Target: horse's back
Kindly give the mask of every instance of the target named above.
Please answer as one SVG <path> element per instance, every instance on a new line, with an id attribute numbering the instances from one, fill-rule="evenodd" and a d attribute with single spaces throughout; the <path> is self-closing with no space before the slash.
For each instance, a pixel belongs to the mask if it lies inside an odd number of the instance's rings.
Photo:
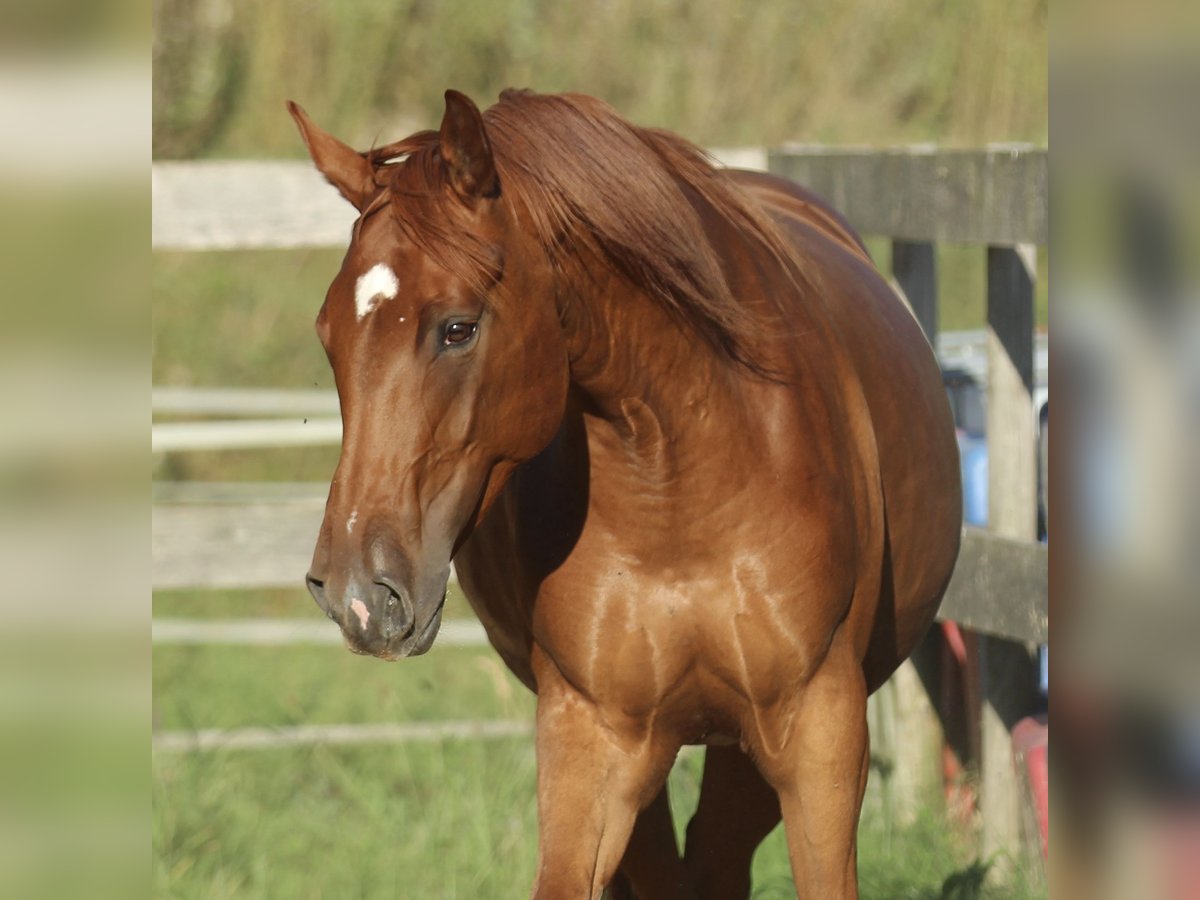
<path id="1" fill-rule="evenodd" d="M 914 317 L 872 264 L 861 240 L 840 214 L 815 195 L 783 179 L 759 173 L 734 172 L 732 176 L 755 196 L 791 238 L 806 281 L 815 287 L 859 379 L 870 414 L 877 448 L 884 501 L 886 537 L 882 592 L 864 665 L 871 689 L 881 684 L 912 650 L 932 622 L 957 556 L 961 523 L 961 490 L 954 427 L 936 358 Z"/>

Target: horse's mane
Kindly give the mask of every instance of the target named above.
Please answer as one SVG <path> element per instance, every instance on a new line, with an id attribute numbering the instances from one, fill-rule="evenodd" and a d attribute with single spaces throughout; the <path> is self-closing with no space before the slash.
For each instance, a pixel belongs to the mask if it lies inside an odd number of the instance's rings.
<path id="1" fill-rule="evenodd" d="M 768 259 L 795 278 L 790 252 L 766 214 L 718 170 L 702 150 L 670 132 L 633 126 L 603 102 L 581 95 L 546 95 L 508 89 L 483 116 L 503 194 L 515 202 L 554 266 L 562 268 L 570 256 L 606 265 L 649 294 L 731 359 L 765 375 L 763 362 L 752 350 L 752 336 L 762 324 L 761 313 L 749 309 L 734 298 L 718 253 L 702 223 L 700 208 L 707 206 L 765 251 Z M 465 276 L 481 289 L 489 282 L 496 264 L 495 250 L 465 225 L 465 210 L 445 188 L 436 132 L 428 131 L 368 152 L 381 190 L 363 212 L 364 219 L 392 201 L 397 221 L 410 239 L 446 267 Z"/>

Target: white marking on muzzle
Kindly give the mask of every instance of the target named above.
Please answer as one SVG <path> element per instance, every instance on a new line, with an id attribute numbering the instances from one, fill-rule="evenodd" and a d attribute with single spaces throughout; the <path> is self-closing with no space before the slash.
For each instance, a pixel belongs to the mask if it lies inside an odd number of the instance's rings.
<path id="1" fill-rule="evenodd" d="M 351 601 L 350 610 L 355 613 L 359 620 L 361 628 L 365 630 L 369 621 L 370 613 L 364 603 L 359 599 L 356 598 Z"/>
<path id="2" fill-rule="evenodd" d="M 378 263 L 357 279 L 355 291 L 356 318 L 360 321 L 378 306 L 381 301 L 394 298 L 398 292 L 398 279 L 393 269 L 385 263 Z"/>
<path id="3" fill-rule="evenodd" d="M 346 523 L 346 530 L 348 535 L 352 534 L 353 529 L 356 523 L 358 515 L 356 507 L 352 512 Z"/>

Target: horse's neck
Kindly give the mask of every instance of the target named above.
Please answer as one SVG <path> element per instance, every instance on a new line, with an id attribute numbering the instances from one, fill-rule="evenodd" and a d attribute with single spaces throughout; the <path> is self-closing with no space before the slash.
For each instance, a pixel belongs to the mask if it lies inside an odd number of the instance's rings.
<path id="1" fill-rule="evenodd" d="M 613 276 L 592 277 L 589 288 L 562 301 L 561 314 L 566 337 L 573 384 L 590 400 L 596 413 L 613 420 L 623 419 L 629 399 L 653 406 L 664 421 L 681 417 L 681 408 L 712 392 L 721 368 L 704 341 L 674 319 L 649 297 L 636 294 L 623 280 Z"/>
<path id="2" fill-rule="evenodd" d="M 695 471 L 701 458 L 714 456 L 715 427 L 739 419 L 739 376 L 702 340 L 648 297 L 634 295 L 623 281 L 615 277 L 591 281 L 592 291 L 571 298 L 561 309 L 570 357 L 572 382 L 581 402 L 591 454 L 605 456 L 605 466 L 592 465 L 593 477 L 598 471 L 620 478 L 634 477 L 640 485 L 670 484 L 680 471 Z M 722 443 L 728 447 L 732 437 L 723 431 Z"/>

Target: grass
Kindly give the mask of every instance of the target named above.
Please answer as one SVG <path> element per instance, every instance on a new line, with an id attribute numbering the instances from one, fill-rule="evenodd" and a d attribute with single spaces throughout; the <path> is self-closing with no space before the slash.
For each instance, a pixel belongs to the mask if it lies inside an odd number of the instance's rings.
<path id="1" fill-rule="evenodd" d="M 152 766 L 154 896 L 167 898 L 352 897 L 506 898 L 526 893 L 536 857 L 535 762 L 531 740 L 525 738 L 356 747 L 324 747 L 191 753 L 155 753 Z M 242 647 L 161 645 L 154 648 L 154 722 L 158 730 L 444 720 L 464 718 L 533 718 L 533 697 L 508 674 L 490 649 L 437 647 L 425 657 L 394 664 L 358 657 L 338 647 Z M 1001 891 L 981 887 L 984 870 L 972 853 L 970 836 L 929 811 L 908 827 L 894 828 L 867 812 L 860 829 L 860 874 L 863 898 L 1019 898 L 1043 896 L 1024 875 Z M 320 616 L 303 590 L 159 592 L 154 599 L 155 617 Z M 778 828 L 764 843 L 755 860 L 755 898 L 794 897 L 783 831 Z M 680 837 L 697 799 L 703 751 L 683 752 L 671 776 L 672 802 Z M 452 597 L 451 612 L 464 614 L 463 600 Z"/>
<path id="2" fill-rule="evenodd" d="M 276 617 L 292 619 L 310 618 L 325 621 L 308 592 L 302 587 L 246 590 L 242 589 L 177 589 L 156 591 L 152 604 L 153 615 L 158 618 L 211 618 L 215 619 Z M 450 582 L 444 615 L 446 619 L 473 617 L 473 613 L 456 582 Z"/>
<path id="3" fill-rule="evenodd" d="M 314 331 L 314 320 L 345 252 L 333 248 L 278 251 L 236 251 L 213 253 L 156 252 L 152 257 L 153 320 L 153 383 L 332 388 L 332 376 Z"/>
<path id="4" fill-rule="evenodd" d="M 490 718 L 533 718 L 533 697 L 512 677 L 490 648 L 442 648 L 400 665 L 359 657 L 337 645 L 246 648 L 239 646 L 173 646 L 154 649 L 154 727 L 165 730 L 314 724 L 379 723 Z"/>
<path id="5" fill-rule="evenodd" d="M 308 748 L 235 754 L 156 755 L 154 762 L 154 896 L 165 898 L 296 898 L 451 897 L 474 898 L 519 896 L 531 884 L 536 851 L 533 749 L 528 739 L 394 747 Z"/>
<path id="6" fill-rule="evenodd" d="M 391 747 L 325 748 L 156 756 L 154 762 L 154 895 L 165 898 L 311 898 L 334 897 L 509 898 L 525 895 L 532 881 L 537 849 L 535 797 L 536 765 L 530 740 L 505 740 Z M 1021 897 L 1034 895 L 1021 887 L 986 891 L 976 883 L 983 870 L 974 864 L 961 839 L 931 815 L 889 836 L 876 822 L 865 821 L 860 830 L 860 880 L 863 899 Z M 754 860 L 754 898 L 795 898 L 782 828 L 769 835 Z M 681 832 L 697 798 L 702 757 L 695 753 L 684 756 L 672 772 L 670 784 L 677 827 Z M 963 886 L 958 893 L 943 891 L 948 881 Z"/>
<path id="7" fill-rule="evenodd" d="M 289 898 L 352 897 L 504 898 L 523 895 L 531 882 L 536 854 L 535 759 L 529 738 L 362 747 L 316 747 L 236 752 L 156 753 L 153 762 L 154 896 L 167 898 L 270 897 Z M 499 699 L 493 674 L 479 664 L 484 652 L 436 649 L 426 659 L 388 666 L 330 649 L 159 648 L 155 652 L 155 705 L 165 727 L 416 719 L 511 713 L 513 702 L 529 711 L 529 697 Z M 1039 895 L 1024 883 L 988 892 L 977 883 L 983 871 L 970 852 L 967 837 L 930 812 L 909 827 L 892 829 L 868 817 L 860 828 L 860 874 L 863 898 L 1032 897 Z M 755 898 L 795 897 L 781 828 L 766 840 L 755 859 Z M 697 799 L 702 753 L 683 753 L 670 778 L 676 824 L 681 833 Z M 942 890 L 948 881 L 960 885 L 958 894 Z"/>

